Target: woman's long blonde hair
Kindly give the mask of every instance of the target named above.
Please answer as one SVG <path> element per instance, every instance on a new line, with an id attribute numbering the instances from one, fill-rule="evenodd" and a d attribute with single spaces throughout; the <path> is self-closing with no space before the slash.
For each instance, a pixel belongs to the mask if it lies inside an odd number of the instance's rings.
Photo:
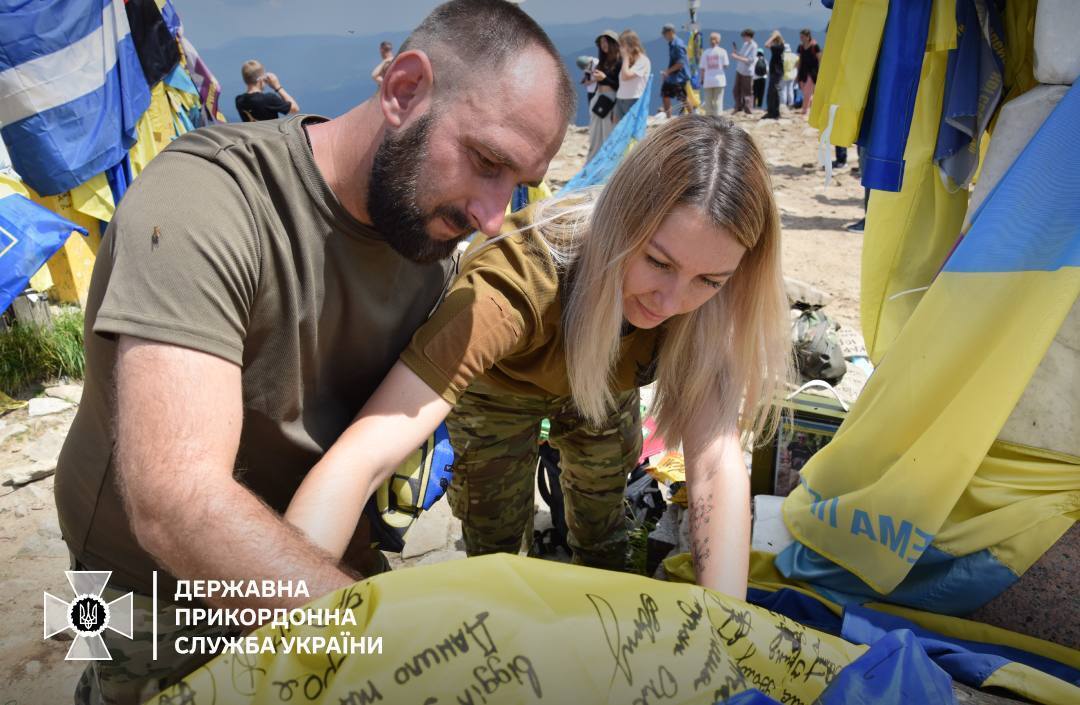
<path id="1" fill-rule="evenodd" d="M 623 57 L 628 60 L 628 65 L 631 66 L 645 53 L 637 33 L 634 30 L 628 29 L 622 32 L 619 36 L 619 43 L 624 45 L 629 49 L 628 56 Z"/>
<path id="2" fill-rule="evenodd" d="M 623 324 L 622 289 L 624 271 L 632 255 L 643 249 L 668 215 L 679 205 L 699 208 L 748 249 L 738 267 L 719 293 L 693 312 L 671 318 L 664 325 L 657 369 L 657 393 L 654 408 L 659 433 L 671 444 L 680 443 L 692 425 L 710 438 L 735 428 L 744 438 L 751 431 L 758 440 L 773 433 L 776 417 L 772 404 L 778 391 L 793 376 L 788 308 L 782 277 L 779 220 L 767 167 L 755 143 L 744 131 L 723 117 L 685 116 L 667 122 L 628 154 L 603 190 L 580 193 L 539 204 L 531 222 L 546 241 L 568 284 L 563 312 L 566 364 L 574 402 L 584 417 L 599 426 L 614 406 L 612 379 L 619 352 Z M 706 408 L 712 398 L 720 400 L 717 408 Z"/>

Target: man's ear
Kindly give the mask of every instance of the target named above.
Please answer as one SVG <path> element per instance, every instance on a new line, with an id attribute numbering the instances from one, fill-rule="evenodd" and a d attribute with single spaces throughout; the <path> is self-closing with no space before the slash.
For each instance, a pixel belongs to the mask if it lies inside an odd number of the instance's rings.
<path id="1" fill-rule="evenodd" d="M 379 93 L 380 106 L 388 123 L 396 128 L 408 121 L 410 117 L 426 112 L 432 100 L 434 85 L 433 71 L 429 57 L 423 51 L 413 50 L 404 52 L 395 57 L 385 73 Z"/>

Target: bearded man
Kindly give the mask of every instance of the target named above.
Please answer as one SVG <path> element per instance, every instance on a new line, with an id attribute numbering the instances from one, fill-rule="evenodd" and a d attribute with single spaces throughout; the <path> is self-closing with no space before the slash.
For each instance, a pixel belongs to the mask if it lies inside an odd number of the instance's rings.
<path id="1" fill-rule="evenodd" d="M 86 311 L 87 374 L 82 404 L 59 459 L 55 491 L 61 526 L 78 570 L 111 571 L 110 590 L 135 591 L 135 641 L 104 635 L 114 661 L 93 661 L 78 690 L 77 702 L 140 702 L 198 665 L 172 646 L 185 631 L 169 605 L 179 580 L 305 581 L 307 594 L 206 595 L 205 603 L 218 608 L 292 608 L 377 570 L 379 557 L 361 549 L 349 565 L 338 565 L 280 517 L 303 477 L 350 422 L 432 310 L 453 273 L 450 256 L 461 238 L 474 231 L 495 235 L 515 186 L 541 181 L 573 114 L 574 88 L 553 45 L 537 23 L 505 0 L 455 0 L 436 8 L 409 37 L 389 67 L 377 95 L 333 121 L 309 115 L 197 130 L 177 140 L 154 160 L 128 191 L 105 235 L 96 264 Z M 158 660 L 151 663 L 149 597 L 156 584 L 159 599 Z"/>

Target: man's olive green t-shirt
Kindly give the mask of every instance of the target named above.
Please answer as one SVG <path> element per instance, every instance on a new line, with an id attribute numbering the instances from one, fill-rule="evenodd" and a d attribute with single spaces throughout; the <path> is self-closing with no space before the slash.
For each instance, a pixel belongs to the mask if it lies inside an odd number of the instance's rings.
<path id="1" fill-rule="evenodd" d="M 419 329 L 401 358 L 403 363 L 449 403 L 454 404 L 473 382 L 485 390 L 517 395 L 552 397 L 567 396 L 571 393 L 566 365 L 563 309 L 567 276 L 558 271 L 542 236 L 529 226 L 530 211 L 525 209 L 507 218 L 502 238 L 490 243 L 477 242 L 463 258 L 460 274 L 431 318 Z M 612 387 L 618 391 L 629 391 L 653 381 L 663 330 L 662 326 L 652 329 L 632 329 L 620 338 L 620 352 L 613 372 Z"/>
<path id="2" fill-rule="evenodd" d="M 83 400 L 58 462 L 55 491 L 62 532 L 75 557 L 89 570 L 112 570 L 115 585 L 147 591 L 156 562 L 138 546 L 117 489 L 113 462 L 114 374 L 118 336 L 126 335 L 210 353 L 242 367 L 243 422 L 235 475 L 272 508 L 283 511 L 305 474 L 339 436 L 383 378 L 446 289 L 453 263 L 415 264 L 396 253 L 376 231 L 353 218 L 337 200 L 316 167 L 303 125 L 323 119 L 298 115 L 284 120 L 204 128 L 182 136 L 152 161 L 127 192 L 107 230 L 97 258 L 86 308 L 86 377 Z M 189 458 L 172 470 L 178 476 L 201 458 Z M 174 390 L 179 396 L 198 395 L 196 387 Z"/>

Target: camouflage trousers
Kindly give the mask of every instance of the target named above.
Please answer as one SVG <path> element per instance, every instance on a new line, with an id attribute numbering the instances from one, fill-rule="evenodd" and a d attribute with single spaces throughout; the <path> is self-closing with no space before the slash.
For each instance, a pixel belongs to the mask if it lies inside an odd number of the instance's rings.
<path id="1" fill-rule="evenodd" d="M 550 444 L 560 451 L 561 485 L 564 495 L 568 540 L 575 563 L 620 571 L 625 565 L 627 535 L 623 501 L 627 475 L 636 466 L 642 444 L 638 390 L 618 394 L 616 409 L 602 428 L 591 428 L 578 414 L 570 397 L 532 397 L 501 394 L 484 387 L 478 392 L 475 385 L 460 400 L 446 421 L 457 460 L 448 493 L 453 514 L 462 521 L 466 552 L 471 556 L 501 552 L 518 553 L 524 539 L 531 538 L 541 420 L 550 419 Z"/>
<path id="2" fill-rule="evenodd" d="M 84 671 L 74 693 L 74 704 L 79 705 L 140 705 L 212 659 L 213 655 L 200 654 L 190 655 L 176 653 L 175 644 L 178 637 L 236 635 L 237 631 L 218 627 L 194 626 L 176 626 L 176 606 L 159 600 L 157 627 L 158 659 L 153 659 L 152 597 L 133 592 L 133 638 L 129 639 L 108 629 L 101 634 L 112 658 L 107 661 L 91 661 Z M 106 587 L 101 596 L 108 602 L 121 597 L 125 592 Z"/>

